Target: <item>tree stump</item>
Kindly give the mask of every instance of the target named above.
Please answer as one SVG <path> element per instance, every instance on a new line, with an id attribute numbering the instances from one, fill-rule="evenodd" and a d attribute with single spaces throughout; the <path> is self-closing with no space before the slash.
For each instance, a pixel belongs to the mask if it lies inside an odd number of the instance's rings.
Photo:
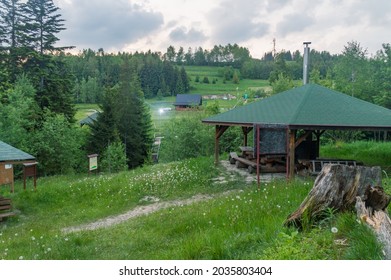
<path id="1" fill-rule="evenodd" d="M 362 198 L 364 202 L 366 199 L 367 186 L 381 186 L 381 171 L 380 167 L 349 166 L 343 165 L 328 164 L 324 166 L 322 170 L 316 179 L 312 189 L 296 211 L 290 214 L 284 224 L 287 226 L 293 225 L 299 228 L 303 227 L 303 222 L 310 222 L 322 219 L 327 211 L 329 207 L 335 211 L 343 211 L 354 208 L 357 196 Z"/>
<path id="2" fill-rule="evenodd" d="M 391 258 L 391 221 L 389 216 L 386 211 L 385 213 L 384 209 L 380 209 L 372 208 L 371 206 L 367 206 L 368 204 L 367 202 L 362 200 L 361 197 L 357 197 L 356 203 L 355 208 L 356 206 L 357 215 L 361 221 L 367 224 L 375 233 L 379 242 L 383 245 L 383 248 L 385 259 L 390 260 Z M 390 201 L 390 197 L 388 196 L 388 204 Z"/>

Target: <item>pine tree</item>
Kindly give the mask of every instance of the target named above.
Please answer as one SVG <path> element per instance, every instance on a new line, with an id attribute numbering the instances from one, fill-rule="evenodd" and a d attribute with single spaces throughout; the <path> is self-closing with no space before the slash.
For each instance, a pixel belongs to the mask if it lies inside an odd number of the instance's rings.
<path id="1" fill-rule="evenodd" d="M 5 64 L 1 66 L 6 69 L 9 74 L 9 79 L 11 83 L 15 82 L 18 74 L 21 72 L 18 66 L 22 60 L 20 46 L 21 36 L 20 36 L 22 28 L 20 21 L 22 16 L 20 10 L 20 0 L 0 0 L 0 58 Z"/>
<path id="2" fill-rule="evenodd" d="M 102 154 L 111 143 L 115 142 L 118 138 L 118 132 L 116 127 L 115 110 L 115 105 L 117 97 L 117 89 L 112 89 L 106 91 L 103 98 L 102 103 L 100 107 L 101 111 L 98 115 L 97 119 L 91 126 L 90 134 L 87 141 L 88 142 L 87 147 L 88 152 Z"/>
<path id="3" fill-rule="evenodd" d="M 24 35 L 25 45 L 36 51 L 42 55 L 46 53 L 50 53 L 70 48 L 68 47 L 55 47 L 55 43 L 60 39 L 55 35 L 64 29 L 65 31 L 63 20 L 58 12 L 59 8 L 55 6 L 52 0 L 28 0 L 26 4 L 22 5 L 22 11 L 24 16 L 23 20 L 24 26 Z"/>
<path id="4" fill-rule="evenodd" d="M 184 92 L 188 92 L 190 89 L 190 84 L 189 79 L 184 67 L 182 66 L 180 71 L 180 75 L 184 89 Z"/>
<path id="5" fill-rule="evenodd" d="M 60 31 L 65 30 L 63 20 L 58 12 L 59 8 L 55 6 L 52 0 L 28 0 L 21 8 L 23 27 L 21 31 L 23 35 L 21 40 L 25 50 L 25 61 L 23 65 L 23 69 L 29 76 L 32 80 L 37 90 L 36 100 L 41 109 L 48 109 L 55 113 L 59 113 L 64 114 L 68 121 L 72 121 L 74 113 L 72 98 L 72 80 L 70 74 L 70 70 L 65 65 L 61 56 L 56 58 L 50 54 L 61 51 L 70 47 L 55 47 L 56 42 L 60 39 L 56 36 Z"/>
<path id="6" fill-rule="evenodd" d="M 129 168 L 132 168 L 143 165 L 146 161 L 152 144 L 151 129 L 151 118 L 144 101 L 144 97 L 139 79 L 136 73 L 132 72 L 128 61 L 126 59 L 121 72 L 119 90 L 116 109 L 117 119 L 117 126 L 121 137 L 125 145 L 125 149 L 128 161 Z"/>

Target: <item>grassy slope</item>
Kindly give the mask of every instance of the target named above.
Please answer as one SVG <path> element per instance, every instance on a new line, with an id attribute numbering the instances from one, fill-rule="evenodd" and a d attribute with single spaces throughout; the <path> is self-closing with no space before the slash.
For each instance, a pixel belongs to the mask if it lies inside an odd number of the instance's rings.
<path id="1" fill-rule="evenodd" d="M 230 81 L 223 83 L 223 78 L 218 75 L 219 67 L 199 66 L 186 66 L 185 68 L 187 73 L 191 79 L 191 89 L 190 93 L 195 93 L 205 95 L 212 95 L 229 94 L 237 96 L 243 95 L 245 91 L 249 89 L 262 88 L 266 90 L 270 90 L 269 82 L 264 80 L 246 79 L 240 80 L 239 84 L 235 84 Z M 204 77 L 208 77 L 210 84 L 200 83 L 196 83 L 195 80 L 196 76 L 199 76 L 201 81 L 202 81 Z M 213 79 L 217 80 L 215 84 L 212 83 Z"/>
<path id="2" fill-rule="evenodd" d="M 363 162 L 365 165 L 374 166 L 380 166 L 387 174 L 391 174 L 391 164 L 389 159 L 391 158 L 391 143 L 387 142 L 376 142 L 359 141 L 351 143 L 337 142 L 334 144 L 330 144 L 321 146 L 320 155 L 321 157 L 330 158 L 335 158 L 352 159 Z"/>
<path id="3" fill-rule="evenodd" d="M 279 181 L 263 186 L 258 190 L 256 185 L 246 185 L 239 179 L 225 183 L 213 183 L 213 178 L 221 175 L 221 171 L 214 169 L 212 158 L 202 158 L 161 165 L 149 166 L 132 171 L 109 175 L 95 176 L 75 176 L 42 178 L 38 179 L 38 191 L 23 191 L 21 185 L 16 185 L 16 194 L 9 194 L 5 188 L 1 189 L 1 194 L 12 197 L 15 207 L 19 212 L 16 218 L 9 219 L 0 225 L 0 259 L 196 259 L 380 259 L 380 248 L 365 227 L 357 223 L 354 215 L 346 214 L 337 216 L 330 214 L 328 219 L 323 224 L 299 233 L 293 229 L 284 228 L 281 223 L 302 201 L 311 187 L 313 178 L 308 181 L 296 181 L 288 184 L 284 181 Z M 65 227 L 86 223 L 104 217 L 124 212 L 146 202 L 140 201 L 143 197 L 152 196 L 165 200 L 189 197 L 197 193 L 212 194 L 222 193 L 228 190 L 235 190 L 230 194 L 226 194 L 215 199 L 187 206 L 169 208 L 147 216 L 137 218 L 107 229 L 66 234 L 60 230 Z M 333 241 L 337 239 L 346 239 L 347 245 L 338 245 Z M 334 235 L 329 229 L 334 225 L 340 230 Z"/>

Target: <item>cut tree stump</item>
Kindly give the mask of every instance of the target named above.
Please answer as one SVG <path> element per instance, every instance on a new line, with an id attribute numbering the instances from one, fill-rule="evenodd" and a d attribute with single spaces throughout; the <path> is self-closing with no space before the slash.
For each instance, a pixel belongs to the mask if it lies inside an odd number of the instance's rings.
<path id="1" fill-rule="evenodd" d="M 366 199 L 367 186 L 381 186 L 381 171 L 380 167 L 350 166 L 344 165 L 326 164 L 323 168 L 315 181 L 312 189 L 296 211 L 290 214 L 284 223 L 287 226 L 294 226 L 301 228 L 304 222 L 314 221 L 322 219 L 328 209 L 333 209 L 333 211 L 342 211 L 354 208 L 357 196 L 361 197 L 364 202 Z"/>
<path id="2" fill-rule="evenodd" d="M 367 224 L 375 233 L 379 242 L 383 245 L 383 249 L 384 255 L 386 260 L 391 260 L 391 221 L 389 216 L 386 212 L 381 209 L 376 210 L 369 206 L 367 206 L 367 203 L 362 200 L 361 197 L 357 197 L 356 203 L 355 207 L 357 212 L 357 215 L 361 221 Z M 390 201 L 388 195 L 388 204 Z"/>
<path id="3" fill-rule="evenodd" d="M 330 164 L 323 167 L 320 173 L 316 179 L 312 189 L 296 211 L 289 215 L 284 224 L 288 227 L 292 225 L 302 229 L 305 222 L 310 223 L 323 218 L 328 208 L 338 211 L 352 210 L 356 209 L 357 215 L 361 221 L 367 224 L 375 233 L 379 242 L 383 245 L 384 255 L 386 259 L 391 259 L 391 221 L 386 209 L 390 202 L 391 198 L 384 190 L 381 186 L 381 171 L 380 167 L 351 166 Z"/>

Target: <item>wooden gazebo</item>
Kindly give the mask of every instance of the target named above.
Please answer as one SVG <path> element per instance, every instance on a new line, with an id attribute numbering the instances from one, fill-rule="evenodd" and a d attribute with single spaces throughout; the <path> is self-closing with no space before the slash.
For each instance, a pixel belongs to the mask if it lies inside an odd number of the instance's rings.
<path id="1" fill-rule="evenodd" d="M 202 122 L 209 125 L 215 125 L 215 163 L 219 163 L 219 139 L 230 126 L 241 126 L 244 136 L 244 146 L 247 146 L 248 134 L 256 128 L 258 134 L 269 128 L 281 129 L 286 132 L 285 137 L 287 163 L 286 170 L 287 178 L 294 178 L 295 153 L 298 146 L 306 140 L 315 138 L 315 157 L 319 155 L 319 148 L 320 136 L 327 130 L 391 131 L 391 110 L 350 96 L 316 84 L 307 84 L 302 86 L 283 92 L 250 104 L 236 108 L 226 112 L 206 118 Z"/>
<path id="2" fill-rule="evenodd" d="M 24 179 L 31 176 L 34 177 L 34 187 L 36 187 L 36 161 L 35 157 L 12 146 L 4 142 L 0 141 L 0 185 L 9 184 L 11 187 L 11 192 L 14 192 L 14 177 L 13 164 L 24 164 Z"/>

